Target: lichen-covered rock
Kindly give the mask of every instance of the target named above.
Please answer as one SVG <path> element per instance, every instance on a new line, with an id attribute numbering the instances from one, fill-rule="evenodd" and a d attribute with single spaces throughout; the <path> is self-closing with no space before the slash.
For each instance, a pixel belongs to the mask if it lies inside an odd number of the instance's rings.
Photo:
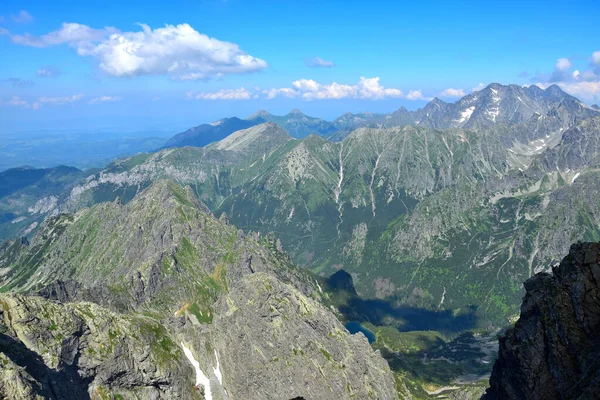
<path id="1" fill-rule="evenodd" d="M 195 399 L 218 400 L 253 399 L 284 399 L 302 396 L 307 399 L 351 398 L 388 400 L 396 398 L 393 375 L 382 357 L 371 349 L 364 337 L 349 335 L 333 313 L 320 302 L 322 294 L 316 276 L 295 266 L 277 248 L 277 241 L 270 236 L 257 240 L 209 213 L 191 191 L 169 181 L 157 182 L 126 204 L 105 203 L 47 221 L 27 247 L 15 242 L 0 246 L 0 265 L 6 270 L 0 281 L 0 304 L 0 367 L 0 398 L 105 399 Z"/>
<path id="2" fill-rule="evenodd" d="M 219 353 L 224 377 L 223 382 L 232 398 L 264 400 L 302 398 L 314 400 L 343 399 L 396 399 L 393 376 L 387 364 L 379 354 L 371 349 L 363 334 L 350 335 L 332 313 L 316 302 L 308 298 L 292 287 L 264 273 L 257 273 L 243 279 L 232 291 L 218 302 L 213 327 L 215 331 L 215 346 Z"/>
<path id="3" fill-rule="evenodd" d="M 92 303 L 76 303 L 62 304 L 34 296 L 4 296 L 0 296 L 0 361 L 3 365 L 0 374 L 0 397 L 14 399 L 44 398 L 69 399 L 102 398 L 110 393 L 127 398 L 138 396 L 143 398 L 162 399 L 176 398 L 189 399 L 197 398 L 191 384 L 192 372 L 182 355 L 180 346 L 160 322 L 148 317 L 119 315 Z"/>
<path id="4" fill-rule="evenodd" d="M 600 397 L 600 243 L 584 243 L 571 246 L 569 255 L 553 270 L 553 274 L 539 273 L 525 283 L 526 293 L 521 309 L 521 315 L 514 328 L 509 329 L 504 337 L 500 339 L 499 357 L 494 366 L 489 388 L 483 398 L 487 400 L 504 399 L 596 399 Z"/>

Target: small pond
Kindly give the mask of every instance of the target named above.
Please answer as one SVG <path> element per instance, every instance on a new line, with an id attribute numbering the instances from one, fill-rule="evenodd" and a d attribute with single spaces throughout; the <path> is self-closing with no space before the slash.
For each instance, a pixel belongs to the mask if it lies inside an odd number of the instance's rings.
<path id="1" fill-rule="evenodd" d="M 345 326 L 346 329 L 352 334 L 356 334 L 357 332 L 361 332 L 365 335 L 369 342 L 369 343 L 373 343 L 376 339 L 376 337 L 374 333 L 368 329 L 364 327 L 361 323 L 352 321 L 353 322 L 348 322 Z"/>

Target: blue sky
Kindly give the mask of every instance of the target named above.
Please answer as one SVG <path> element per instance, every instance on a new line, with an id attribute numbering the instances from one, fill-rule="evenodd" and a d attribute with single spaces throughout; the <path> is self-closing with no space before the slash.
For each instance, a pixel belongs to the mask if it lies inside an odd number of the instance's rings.
<path id="1" fill-rule="evenodd" d="M 450 102 L 482 85 L 492 82 L 547 85 L 555 83 L 589 103 L 600 102 L 600 1 L 429 1 L 411 2 L 389 1 L 259 1 L 239 0 L 153 1 L 22 1 L 4 0 L 0 6 L 0 133 L 26 129 L 175 129 L 233 115 L 244 117 L 262 108 L 281 115 L 296 107 L 311 115 L 332 119 L 347 111 L 389 112 L 403 106 L 414 110 L 436 95 Z"/>

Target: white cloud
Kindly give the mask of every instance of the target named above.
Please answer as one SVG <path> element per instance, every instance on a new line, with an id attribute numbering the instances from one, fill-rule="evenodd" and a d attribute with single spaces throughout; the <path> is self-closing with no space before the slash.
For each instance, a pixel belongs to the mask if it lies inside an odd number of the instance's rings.
<path id="1" fill-rule="evenodd" d="M 463 89 L 459 89 L 450 88 L 446 89 L 440 93 L 440 97 L 464 97 L 466 94 Z"/>
<path id="2" fill-rule="evenodd" d="M 483 83 L 479 83 L 476 87 L 472 88 L 472 92 L 479 91 L 485 88 L 487 86 Z"/>
<path id="3" fill-rule="evenodd" d="M 156 96 L 152 98 L 152 101 L 159 101 L 160 99 L 160 97 Z"/>
<path id="4" fill-rule="evenodd" d="M 24 100 L 17 96 L 14 96 L 12 99 L 7 102 L 9 105 L 16 106 L 21 106 L 26 107 L 29 105 L 27 101 Z"/>
<path id="5" fill-rule="evenodd" d="M 361 77 L 358 85 L 359 89 L 359 98 L 378 99 L 390 97 L 400 97 L 404 94 L 398 89 L 390 88 L 386 88 L 382 87 L 379 83 L 379 77 L 367 78 Z"/>
<path id="6" fill-rule="evenodd" d="M 252 56 L 241 50 L 237 44 L 219 40 L 198 32 L 188 24 L 168 25 L 153 30 L 148 25 L 140 24 L 142 30 L 135 32 L 122 32 L 112 27 L 94 29 L 88 26 L 75 23 L 64 23 L 60 29 L 42 36 L 24 35 L 10 35 L 12 42 L 23 45 L 37 47 L 46 47 L 63 44 L 68 44 L 76 49 L 78 55 L 91 57 L 96 60 L 100 69 L 106 73 L 113 76 L 166 75 L 182 80 L 189 80 L 219 78 L 229 74 L 237 74 L 254 72 L 267 68 L 267 64 L 264 60 Z"/>
<path id="7" fill-rule="evenodd" d="M 592 62 L 597 65 L 600 65 L 600 51 L 594 51 L 592 55 Z"/>
<path id="8" fill-rule="evenodd" d="M 581 98 L 585 100 L 592 101 L 600 99 L 600 81 L 581 81 L 579 82 L 560 82 L 556 84 L 560 87 L 567 92 L 573 95 Z"/>
<path id="9" fill-rule="evenodd" d="M 336 82 L 329 84 L 321 84 L 313 80 L 305 79 L 296 80 L 292 83 L 298 96 L 308 100 L 319 99 L 340 99 L 347 98 L 370 99 L 378 99 L 398 97 L 402 97 L 402 93 L 399 89 L 391 88 L 386 88 L 380 85 L 379 81 L 379 77 L 369 78 L 361 77 L 359 81 L 356 85 L 340 84 Z M 283 89 L 273 89 L 268 93 L 272 94 L 272 98 L 281 92 Z M 284 94 L 288 97 L 292 97 L 292 91 L 286 88 Z"/>
<path id="10" fill-rule="evenodd" d="M 296 97 L 300 94 L 295 89 L 289 88 L 280 88 L 278 89 L 271 89 L 263 90 L 262 92 L 266 97 L 266 99 L 272 99 L 278 96 L 279 95 L 281 95 L 289 98 Z"/>
<path id="11" fill-rule="evenodd" d="M 194 95 L 190 92 L 185 93 L 187 98 L 192 98 L 198 100 L 249 100 L 252 96 L 251 92 L 242 87 L 237 89 L 223 89 L 216 92 L 207 92 L 201 93 Z"/>
<path id="12" fill-rule="evenodd" d="M 39 77 L 55 77 L 61 74 L 61 70 L 57 68 L 52 66 L 46 66 L 48 67 L 41 68 L 36 71 L 36 75 Z"/>
<path id="13" fill-rule="evenodd" d="M 19 23 L 29 23 L 33 21 L 34 20 L 33 16 L 26 11 L 25 10 L 21 10 L 18 14 L 11 14 L 11 18 L 14 22 Z"/>
<path id="14" fill-rule="evenodd" d="M 94 29 L 82 24 L 72 23 L 63 23 L 60 29 L 41 36 L 36 36 L 28 34 L 20 35 L 10 35 L 10 32 L 5 32 L 11 36 L 11 39 L 14 43 L 26 46 L 42 48 L 63 44 L 68 44 L 74 47 L 78 50 L 93 47 L 92 42 L 101 40 L 111 34 L 115 34 L 119 32 L 116 28 L 110 27 L 106 27 L 102 29 Z"/>
<path id="15" fill-rule="evenodd" d="M 6 100 L 0 99 L 0 105 L 3 105 L 15 107 L 20 107 L 24 108 L 37 110 L 39 108 L 39 104 L 38 102 L 30 103 L 27 101 L 17 96 L 13 96 L 10 100 Z"/>
<path id="16" fill-rule="evenodd" d="M 600 69 L 595 65 L 600 65 L 600 51 L 592 52 L 591 63 L 586 70 L 576 70 L 570 71 L 573 67 L 571 61 L 566 58 L 561 58 L 557 60 L 554 70 L 551 75 L 539 74 L 536 77 L 537 81 L 536 85 L 542 88 L 546 88 L 554 83 L 568 93 L 587 101 L 596 101 L 600 100 Z"/>
<path id="17" fill-rule="evenodd" d="M 426 100 L 421 91 L 422 90 L 410 90 L 406 97 L 409 100 Z"/>
<path id="18" fill-rule="evenodd" d="M 60 105 L 70 103 L 77 102 L 83 99 L 84 95 L 82 94 L 76 94 L 71 96 L 53 97 L 39 97 L 37 101 L 40 103 L 45 104 L 49 104 Z"/>
<path id="19" fill-rule="evenodd" d="M 332 61 L 328 61 L 324 60 L 319 57 L 315 57 L 313 58 L 305 58 L 304 61 L 305 65 L 311 68 L 315 68 L 324 67 L 328 68 L 336 66 L 334 65 L 336 64 Z"/>
<path id="20" fill-rule="evenodd" d="M 556 70 L 561 71 L 565 71 L 571 68 L 572 66 L 572 64 L 569 59 L 565 58 L 559 58 L 556 63 L 556 67 L 555 65 Z"/>
<path id="21" fill-rule="evenodd" d="M 305 99 L 311 100 L 314 99 L 339 99 L 353 97 L 357 97 L 357 86 L 353 86 L 335 83 L 323 85 L 313 80 L 301 79 L 291 83 L 297 90 L 298 94 Z"/>
<path id="22" fill-rule="evenodd" d="M 89 101 L 90 104 L 94 104 L 102 102 L 111 102 L 118 101 L 122 99 L 122 97 L 118 96 L 99 96 L 101 97 L 96 97 L 89 100 Z"/>
<path id="23" fill-rule="evenodd" d="M 262 89 L 258 87 L 248 90 L 244 88 L 234 89 L 224 89 L 217 92 L 211 92 L 196 94 L 191 91 L 185 93 L 186 99 L 192 99 L 219 100 L 224 99 L 229 100 L 256 99 L 261 97 L 265 99 L 273 99 L 277 97 L 300 98 L 307 100 L 334 99 L 344 99 L 348 98 L 359 99 L 370 99 L 375 100 L 389 98 L 399 98 L 404 96 L 401 90 L 393 88 L 386 88 L 380 85 L 378 77 L 370 78 L 361 77 L 358 83 L 354 85 L 340 84 L 336 82 L 329 84 L 323 84 L 311 79 L 300 79 L 292 82 L 292 87 Z M 426 100 L 420 91 L 411 91 L 407 97 L 410 101 L 419 99 Z"/>
<path id="24" fill-rule="evenodd" d="M 97 59 L 100 69 L 113 76 L 168 75 L 176 79 L 189 80 L 216 78 L 229 74 L 236 74 L 254 72 L 267 68 L 267 63 L 244 52 L 236 44 L 211 38 L 196 31 L 189 24 L 170 25 L 152 30 L 149 26 L 141 24 L 142 31 L 134 32 L 116 33 L 96 45 L 78 46 L 78 55 L 91 56 Z"/>

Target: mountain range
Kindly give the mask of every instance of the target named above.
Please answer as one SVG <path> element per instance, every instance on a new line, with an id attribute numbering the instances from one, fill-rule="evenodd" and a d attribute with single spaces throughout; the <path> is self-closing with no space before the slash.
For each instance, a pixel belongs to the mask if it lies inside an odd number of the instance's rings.
<path id="1" fill-rule="evenodd" d="M 476 130 L 491 128 L 499 125 L 508 126 L 516 126 L 524 124 L 533 124 L 542 116 L 552 117 L 555 124 L 562 123 L 563 127 L 572 125 L 576 121 L 597 115 L 598 106 L 589 106 L 563 91 L 558 86 L 553 85 L 544 90 L 535 85 L 529 86 L 490 84 L 485 88 L 468 95 L 453 103 L 448 103 L 436 98 L 431 101 L 424 107 L 415 111 L 409 111 L 403 107 L 391 114 L 373 113 L 346 113 L 331 122 L 318 118 L 308 116 L 296 109 L 283 116 L 276 116 L 263 109 L 245 119 L 234 117 L 222 119 L 209 124 L 203 124 L 176 135 L 167 141 L 164 148 L 191 146 L 201 147 L 223 139 L 235 131 L 266 122 L 274 122 L 286 130 L 293 138 L 301 139 L 312 134 L 325 137 L 332 141 L 340 141 L 358 127 L 374 127 L 385 128 L 408 125 L 422 126 L 442 130 L 457 128 Z M 575 119 L 566 121 L 565 117 Z"/>
<path id="2" fill-rule="evenodd" d="M 66 178 L 69 183 L 51 187 L 23 181 L 16 187 L 12 177 L 0 182 L 7 193 L 1 203 L 9 216 L 0 227 L 4 235 L 27 237 L 3 244 L 0 260 L 1 290 L 19 294 L 35 292 L 66 305 L 90 302 L 120 315 L 133 312 L 163 319 L 184 307 L 191 324 L 212 321 L 206 332 L 231 331 L 229 339 L 184 344 L 211 369 L 220 364 L 231 380 L 226 388 L 246 397 L 243 387 L 246 372 L 236 368 L 233 358 L 224 361 L 225 346 L 244 331 L 249 336 L 234 349 L 249 364 L 258 362 L 244 351 L 243 343 L 277 359 L 267 370 L 253 369 L 249 374 L 277 373 L 283 381 L 306 371 L 281 368 L 282 358 L 255 340 L 277 334 L 298 346 L 290 332 L 315 321 L 297 320 L 277 333 L 267 325 L 249 327 L 250 313 L 235 319 L 236 309 L 270 318 L 262 300 L 289 319 L 291 314 L 252 291 L 252 287 L 270 287 L 301 308 L 308 298 L 331 329 L 314 333 L 317 343 L 334 330 L 334 319 L 358 323 L 394 370 L 396 391 L 423 399 L 458 380 L 462 389 L 481 395 L 479 378 L 490 372 L 489 344 L 494 333 L 517 320 L 525 281 L 540 272 L 548 271 L 568 252 L 571 242 L 600 240 L 600 112 L 553 86 L 546 88 L 492 84 L 451 104 L 435 99 L 418 111 L 399 110 L 391 114 L 345 114 L 331 123 L 305 116 L 296 110 L 281 118 L 262 111 L 245 120 L 230 118 L 194 128 L 171 139 L 171 147 L 118 160 L 103 169 Z M 381 366 L 381 388 L 352 387 L 352 392 L 388 394 L 390 374 Z M 355 356 L 375 366 L 382 362 L 361 345 Z M 176 320 L 165 325 L 173 344 L 182 339 Z M 337 348 L 323 346 L 334 361 L 346 350 L 351 336 Z M 330 385 L 345 385 L 344 381 L 325 370 L 325 380 Z M 37 213 L 30 210 L 32 201 L 48 207 Z M 204 353 L 196 345 L 218 350 L 219 356 Z M 487 332 L 491 335 L 461 336 L 466 331 Z M 278 387 L 264 386 L 273 393 L 291 394 Z M 94 385 L 106 385 L 106 379 L 96 375 Z M 5 301 L 18 310 L 21 299 Z M 70 311 L 82 317 L 77 305 Z M 10 171 L 7 178 L 26 171 Z M 465 355 L 462 348 L 478 349 Z"/>

